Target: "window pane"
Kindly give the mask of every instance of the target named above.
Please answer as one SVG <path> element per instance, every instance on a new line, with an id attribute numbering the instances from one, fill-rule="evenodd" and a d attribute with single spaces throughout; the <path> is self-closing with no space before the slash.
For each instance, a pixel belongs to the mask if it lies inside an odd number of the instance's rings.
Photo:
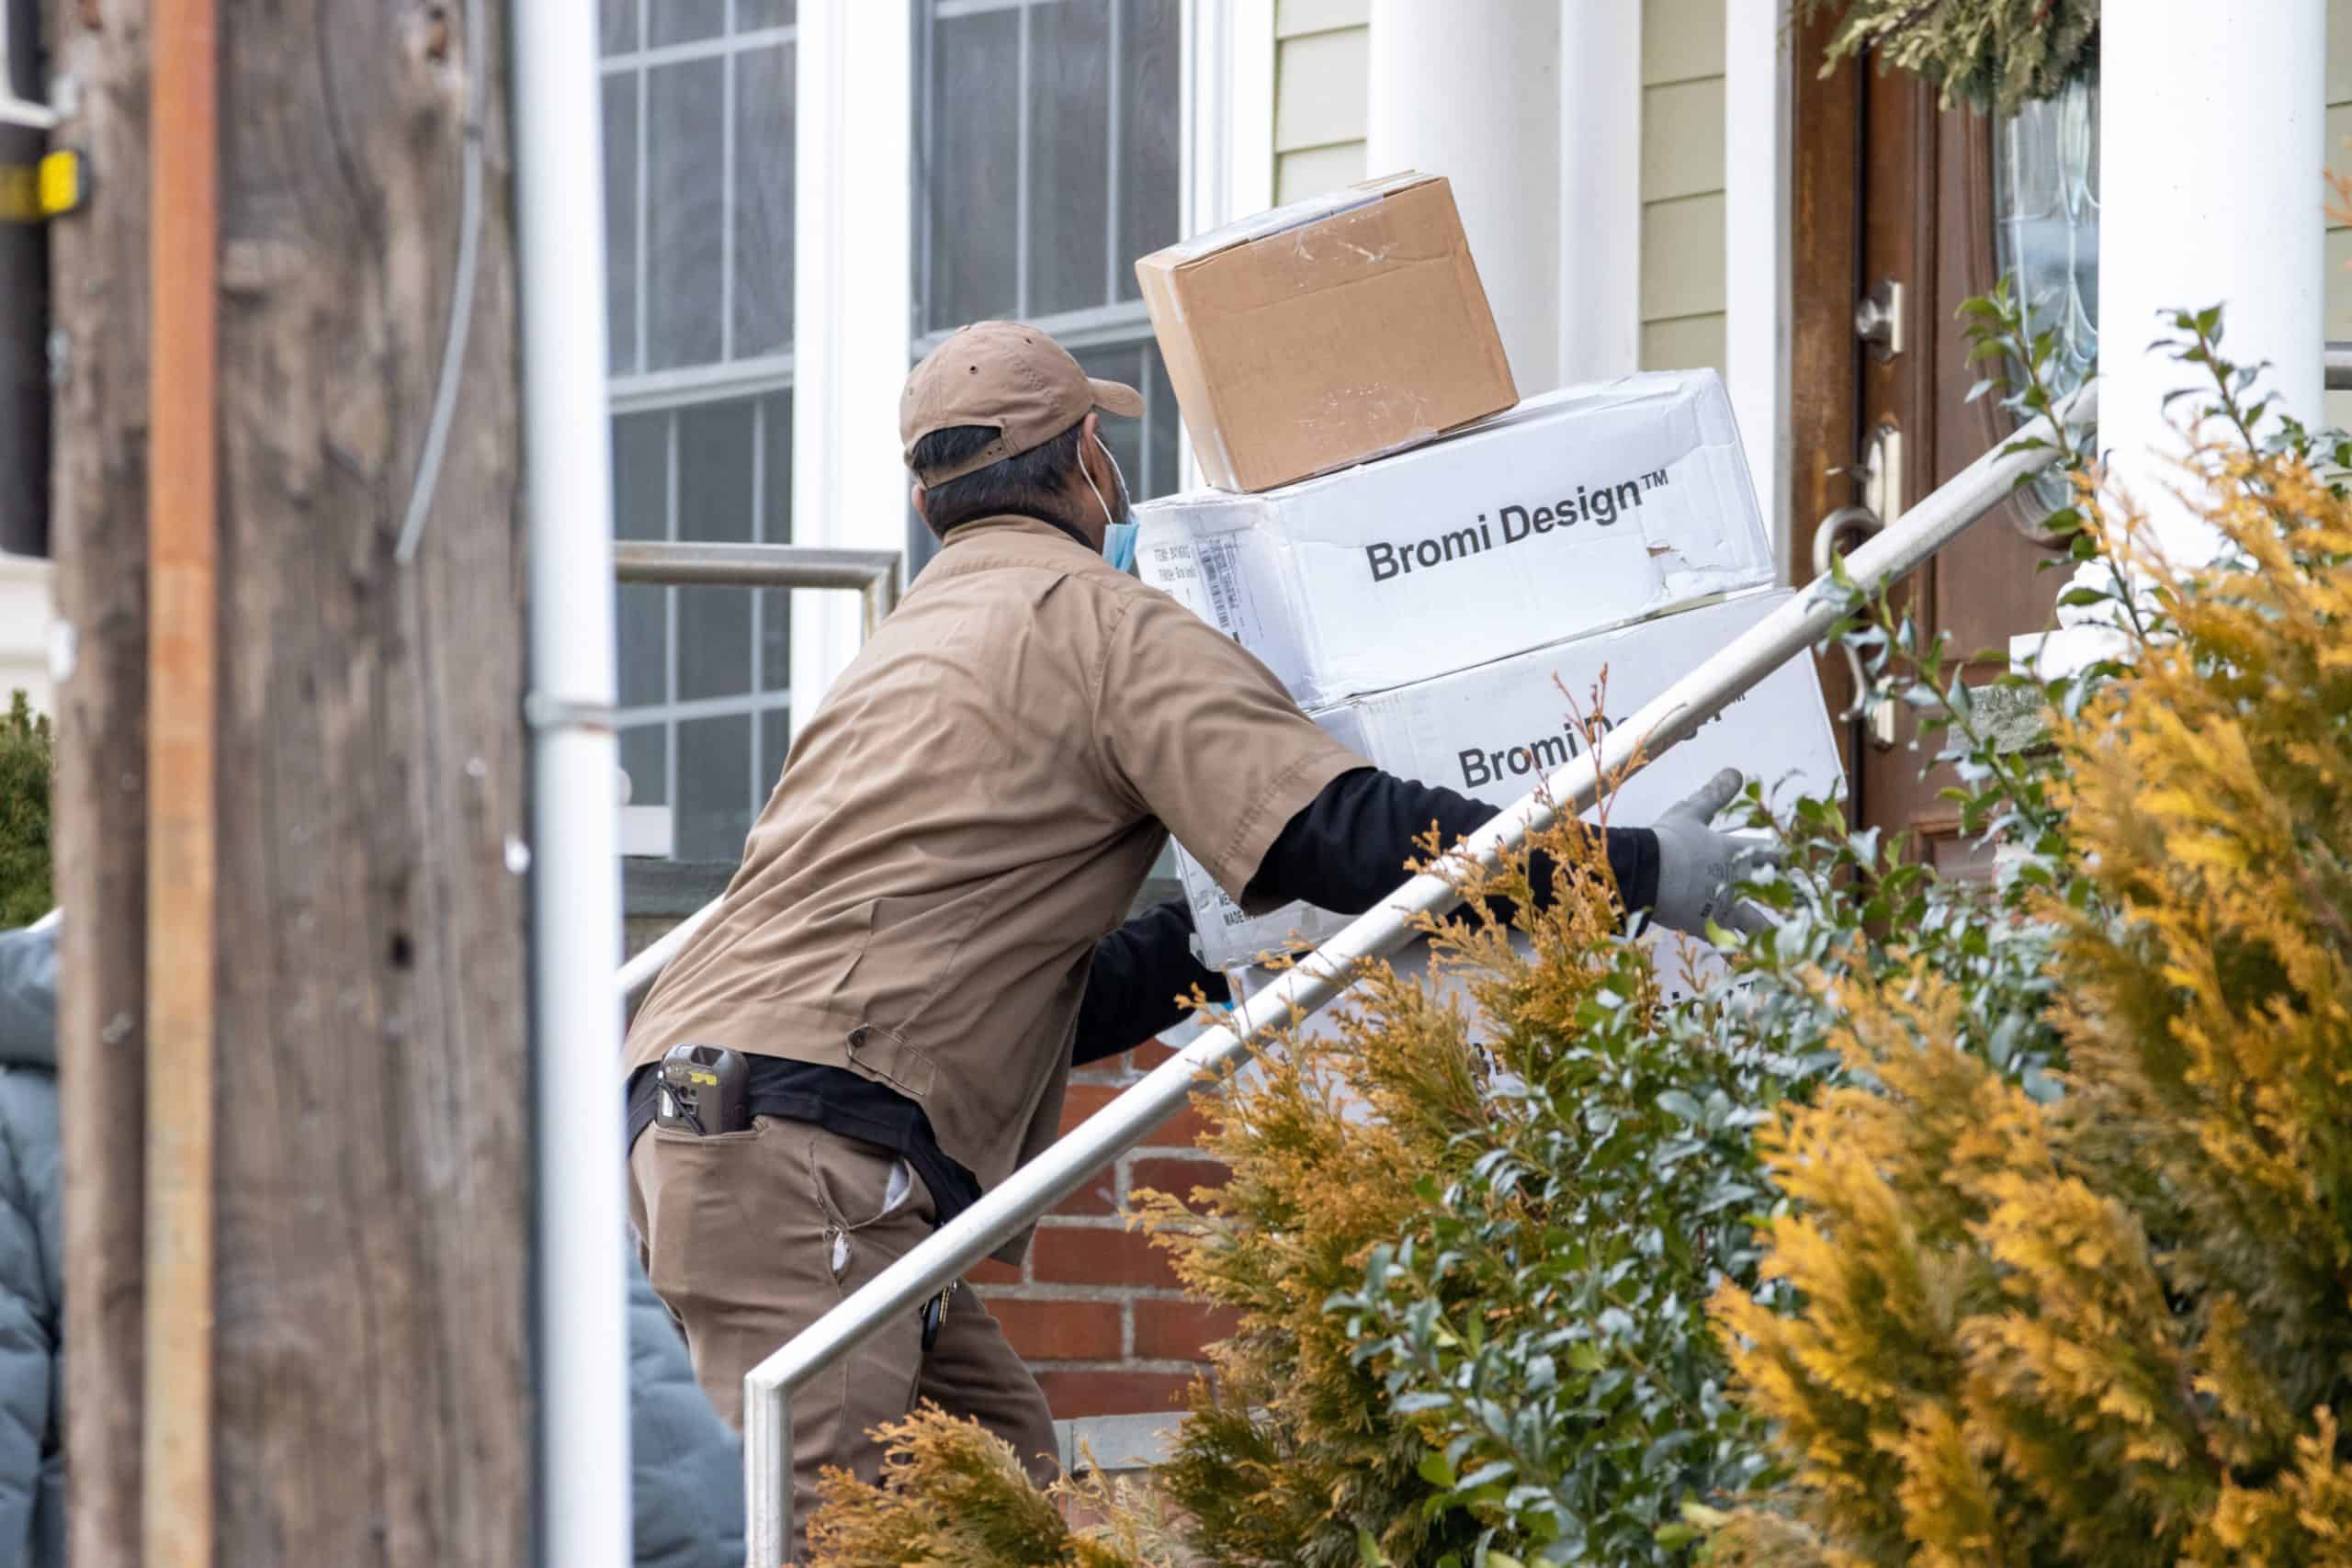
<path id="1" fill-rule="evenodd" d="M 932 44 L 931 102 L 922 165 L 931 268 L 925 318 L 928 329 L 953 327 L 972 320 L 1012 315 L 1017 309 L 1018 130 L 1020 11 L 1001 10 L 938 20 Z"/>
<path id="2" fill-rule="evenodd" d="M 638 0 L 600 0 L 600 52 L 606 56 L 635 51 L 638 45 Z"/>
<path id="3" fill-rule="evenodd" d="M 686 861 L 738 861 L 752 820 L 750 792 L 752 735 L 749 714 L 681 722 L 678 726 L 678 802 L 675 821 L 676 858 Z"/>
<path id="4" fill-rule="evenodd" d="M 748 400 L 688 407 L 678 412 L 678 536 L 683 539 L 747 543 L 752 536 L 753 403 Z M 678 589 L 678 700 L 740 694 L 750 689 L 752 671 L 751 590 L 738 587 L 705 586 Z"/>
<path id="5" fill-rule="evenodd" d="M 639 806 L 666 805 L 666 767 L 668 740 L 666 726 L 659 722 L 623 728 L 618 734 L 620 763 L 630 783 L 629 804 Z"/>
<path id="6" fill-rule="evenodd" d="M 790 392 L 779 392 L 762 400 L 762 436 L 763 448 L 761 536 L 767 543 L 791 542 L 791 476 L 792 404 Z M 789 688 L 790 627 L 790 592 L 785 589 L 763 590 L 759 686 L 765 691 L 782 691 Z"/>
<path id="7" fill-rule="evenodd" d="M 605 237 L 606 262 L 608 353 L 612 373 L 624 374 L 635 369 L 638 107 L 638 79 L 633 73 L 605 78 L 603 97 L 603 137 L 605 152 Z"/>
<path id="8" fill-rule="evenodd" d="M 726 28 L 726 0 L 649 0 L 649 17 L 654 46 L 686 42 L 718 36 Z"/>
<path id="9" fill-rule="evenodd" d="M 910 506 L 907 523 L 907 536 L 905 548 L 907 581 L 910 587 L 917 579 L 922 568 L 937 555 L 941 547 L 940 542 L 919 515 Z"/>
<path id="10" fill-rule="evenodd" d="M 763 793 L 761 805 L 764 805 L 765 793 L 771 792 L 781 776 L 787 754 L 790 736 L 790 722 L 788 709 L 770 708 L 759 712 L 761 769 L 759 775 Z"/>
<path id="11" fill-rule="evenodd" d="M 1100 422 L 1105 444 L 1116 459 L 1130 491 L 1131 499 L 1144 499 L 1144 422 L 1106 414 Z M 1089 376 L 1142 388 L 1144 349 L 1131 345 L 1089 350 L 1075 355 Z"/>
<path id="12" fill-rule="evenodd" d="M 1028 314 L 1038 316 L 1100 306 L 1108 300 L 1106 260 L 1108 206 L 1108 0 L 1062 0 L 1030 11 L 1029 256 Z"/>
<path id="13" fill-rule="evenodd" d="M 792 342 L 794 176 L 794 49 L 786 45 L 749 51 L 736 58 L 736 114 L 733 354 L 740 358 L 787 350 Z"/>
<path id="14" fill-rule="evenodd" d="M 1119 0 L 1124 9 L 1120 54 L 1121 87 L 1120 249 L 1117 263 L 1118 298 L 1129 300 L 1141 298 L 1132 267 L 1136 260 L 1173 243 L 1178 238 L 1180 147 L 1180 0 Z"/>
<path id="15" fill-rule="evenodd" d="M 657 413 L 623 416 L 613 421 L 616 533 L 620 538 L 662 539 L 667 535 L 667 449 L 669 415 Z M 666 701 L 666 619 L 669 591 L 657 584 L 623 584 L 617 589 L 617 671 L 620 703 L 625 706 L 639 706 Z"/>
<path id="16" fill-rule="evenodd" d="M 797 21 L 797 6 L 793 0 L 736 0 L 736 28 L 738 32 L 790 25 Z"/>
<path id="17" fill-rule="evenodd" d="M 1142 488 L 1136 492 L 1136 501 L 1172 493 L 1181 487 L 1180 419 L 1177 400 L 1157 345 L 1147 345 L 1145 355 L 1149 380 L 1143 385 L 1147 401 L 1146 439 L 1148 473 L 1136 480 Z"/>
<path id="18" fill-rule="evenodd" d="M 713 58 L 662 67 L 648 73 L 647 276 L 640 282 L 647 315 L 647 370 L 715 362 L 720 357 L 722 202 L 723 62 Z"/>

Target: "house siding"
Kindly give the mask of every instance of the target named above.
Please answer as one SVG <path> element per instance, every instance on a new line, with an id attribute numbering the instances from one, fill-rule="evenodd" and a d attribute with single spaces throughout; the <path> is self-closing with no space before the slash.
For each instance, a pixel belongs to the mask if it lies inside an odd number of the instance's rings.
<path id="1" fill-rule="evenodd" d="M 1278 203 L 1303 198 L 1365 178 L 1370 0 L 1282 0 L 1276 10 L 1275 195 Z"/>
<path id="2" fill-rule="evenodd" d="M 1643 16 L 1642 62 L 1640 319 L 1639 360 L 1644 369 L 1724 368 L 1726 355 L 1724 97 L 1724 0 L 1645 0 Z"/>

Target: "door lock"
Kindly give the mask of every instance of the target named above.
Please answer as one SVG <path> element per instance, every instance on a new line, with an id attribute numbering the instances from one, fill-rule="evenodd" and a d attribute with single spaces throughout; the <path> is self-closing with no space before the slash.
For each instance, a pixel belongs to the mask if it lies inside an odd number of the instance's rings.
<path id="1" fill-rule="evenodd" d="M 1883 278 L 1856 304 L 1853 320 L 1856 335 L 1865 344 L 1875 360 L 1884 363 L 1905 352 L 1904 321 L 1905 288 L 1900 282 L 1891 277 Z"/>

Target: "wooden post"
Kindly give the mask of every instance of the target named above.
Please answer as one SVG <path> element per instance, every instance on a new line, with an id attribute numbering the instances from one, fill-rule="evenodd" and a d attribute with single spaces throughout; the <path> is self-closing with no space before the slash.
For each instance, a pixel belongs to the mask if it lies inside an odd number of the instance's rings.
<path id="1" fill-rule="evenodd" d="M 217 705 L 210 770 L 216 948 L 206 992 L 214 1058 L 208 1483 L 211 1542 L 172 1559 L 230 1565 L 526 1563 L 530 1548 L 528 1062 L 521 844 L 526 833 L 514 293 L 501 6 L 475 30 L 458 6 L 329 0 L 292 11 L 223 6 L 219 48 L 217 359 Z M 56 410 L 56 550 L 75 665 L 61 692 L 61 882 L 67 915 L 64 1064 L 69 1201 L 69 1494 L 76 1568 L 163 1562 L 140 1551 L 141 1338 L 164 1281 L 143 1273 L 142 1116 L 167 1129 L 200 1080 L 167 1048 L 141 1073 L 148 1019 L 149 805 L 203 794 L 147 763 L 149 644 L 166 623 L 144 599 L 150 436 L 156 488 L 189 471 L 149 418 L 148 355 L 160 300 L 149 271 L 151 167 L 150 73 L 165 57 L 161 0 L 51 0 L 52 49 L 84 90 L 70 138 L 92 151 L 93 206 L 54 228 L 51 262 L 68 372 Z M 469 333 L 449 438 L 415 558 L 396 562 L 458 288 L 461 171 L 477 85 L 486 169 Z M 175 1520 L 149 1517 L 149 1542 L 167 1542 Z"/>

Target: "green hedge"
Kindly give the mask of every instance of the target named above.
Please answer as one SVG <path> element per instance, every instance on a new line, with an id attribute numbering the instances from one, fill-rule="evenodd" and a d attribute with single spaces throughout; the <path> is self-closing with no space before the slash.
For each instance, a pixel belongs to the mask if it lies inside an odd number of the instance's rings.
<path id="1" fill-rule="evenodd" d="M 53 906 L 51 823 L 51 795 L 54 760 L 50 721 L 32 713 L 27 694 L 14 692 L 5 718 L 0 718 L 0 928 L 21 926 L 38 919 Z"/>

